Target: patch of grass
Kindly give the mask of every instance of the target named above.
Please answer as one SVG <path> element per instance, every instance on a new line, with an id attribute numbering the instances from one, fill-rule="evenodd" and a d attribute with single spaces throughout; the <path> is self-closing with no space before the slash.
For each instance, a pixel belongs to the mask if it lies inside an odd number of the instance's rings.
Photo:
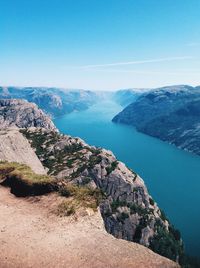
<path id="1" fill-rule="evenodd" d="M 45 175 L 39 175 L 33 172 L 30 167 L 26 166 L 26 165 L 13 162 L 0 162 L 0 181 L 1 179 L 3 185 L 6 185 L 11 187 L 11 192 L 18 196 L 35 195 L 43 194 L 52 191 L 56 189 L 55 179 L 49 176 Z"/>
<path id="2" fill-rule="evenodd" d="M 70 198 L 72 199 L 68 200 L 68 204 L 71 203 L 75 209 L 77 209 L 81 207 L 90 208 L 92 208 L 95 212 L 97 209 L 97 208 L 103 199 L 104 197 L 103 193 L 98 189 L 94 189 L 90 187 L 84 186 L 79 186 L 71 184 L 67 184 L 66 186 L 62 187 L 59 191 L 59 193 L 63 196 L 68 197 L 72 197 Z"/>
<path id="3" fill-rule="evenodd" d="M 65 201 L 64 201 L 60 204 L 59 204 L 58 208 L 57 213 L 62 216 L 70 216 L 74 214 L 75 214 L 76 210 L 76 208 L 74 204 L 71 201 L 67 200 Z"/>

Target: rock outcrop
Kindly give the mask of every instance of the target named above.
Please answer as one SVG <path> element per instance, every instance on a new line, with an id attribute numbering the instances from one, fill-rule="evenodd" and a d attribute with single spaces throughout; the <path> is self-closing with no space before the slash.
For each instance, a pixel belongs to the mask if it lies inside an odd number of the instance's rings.
<path id="1" fill-rule="evenodd" d="M 27 101 L 15 99 L 0 99 L 0 122 L 1 128 L 14 127 L 24 128 L 31 127 L 41 127 L 52 130 L 56 131 L 56 128 L 52 121 L 43 111 L 38 108 L 36 104 L 27 102 Z"/>
<path id="2" fill-rule="evenodd" d="M 19 132 L 17 128 L 9 128 L 5 129 L 1 129 L 0 132 L 0 161 L 16 162 L 19 163 L 25 164 L 30 167 L 35 173 L 40 174 L 46 174 L 46 171 L 41 163 L 27 139 Z"/>
<path id="3" fill-rule="evenodd" d="M 182 241 L 178 232 L 174 229 L 148 193 L 147 189 L 142 179 L 135 173 L 127 168 L 123 163 L 119 162 L 111 152 L 104 149 L 89 146 L 79 138 L 75 138 L 44 129 L 33 128 L 21 130 L 24 135 L 30 142 L 41 162 L 49 170 L 48 174 L 64 180 L 64 184 L 70 183 L 80 186 L 87 186 L 100 189 L 105 197 L 100 206 L 102 216 L 104 220 L 106 230 L 116 237 L 139 243 L 154 250 L 162 255 L 177 261 L 183 253 L 183 248 Z M 162 239 L 157 238 L 162 234 Z"/>
<path id="4" fill-rule="evenodd" d="M 134 102 L 128 106 L 121 112 L 113 118 L 113 122 L 126 124 L 134 126 L 137 130 L 173 144 L 180 148 L 196 154 L 200 155 L 200 122 L 199 118 L 200 114 L 200 87 L 180 86 L 173 86 L 171 87 L 166 87 L 153 90 L 141 96 Z"/>

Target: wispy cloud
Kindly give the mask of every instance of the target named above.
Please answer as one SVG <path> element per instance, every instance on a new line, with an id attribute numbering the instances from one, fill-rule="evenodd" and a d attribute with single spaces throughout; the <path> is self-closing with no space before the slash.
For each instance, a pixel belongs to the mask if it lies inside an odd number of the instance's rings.
<path id="1" fill-rule="evenodd" d="M 79 68 L 85 68 L 83 69 L 91 68 L 106 67 L 115 66 L 132 65 L 143 64 L 150 63 L 154 63 L 165 62 L 174 61 L 185 60 L 192 59 L 192 57 L 188 56 L 180 56 L 178 57 L 174 57 L 160 58 L 144 60 L 140 60 L 124 62 L 109 63 L 103 64 L 87 65 L 79 66 Z"/>

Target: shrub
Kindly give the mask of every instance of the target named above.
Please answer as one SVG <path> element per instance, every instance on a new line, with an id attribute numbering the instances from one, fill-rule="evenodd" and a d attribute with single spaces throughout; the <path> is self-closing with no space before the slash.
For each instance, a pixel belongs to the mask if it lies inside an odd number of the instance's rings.
<path id="1" fill-rule="evenodd" d="M 57 211 L 59 215 L 64 216 L 70 216 L 74 214 L 75 214 L 75 207 L 72 202 L 68 201 L 64 201 L 58 206 L 58 210 Z"/>
<path id="2" fill-rule="evenodd" d="M 151 198 L 149 198 L 149 201 L 152 206 L 154 206 L 155 203 L 153 199 Z"/>
<path id="3" fill-rule="evenodd" d="M 163 256 L 173 260 L 176 261 L 177 257 L 183 255 L 183 246 L 181 241 L 180 240 L 176 240 L 173 234 L 172 233 L 167 231 L 164 227 L 158 226 L 156 235 L 152 238 L 150 244 L 150 248 L 155 252 Z"/>
<path id="4" fill-rule="evenodd" d="M 127 202 L 125 201 L 114 200 L 111 204 L 112 212 L 115 213 L 116 212 L 118 207 L 120 207 L 127 206 Z"/>
<path id="5" fill-rule="evenodd" d="M 110 166 L 106 167 L 107 175 L 108 175 L 113 171 L 115 170 L 118 164 L 118 161 L 113 161 L 115 162 L 112 162 Z"/>
<path id="6" fill-rule="evenodd" d="M 117 215 L 118 220 L 122 223 L 124 223 L 125 219 L 129 218 L 129 214 L 125 212 L 123 212 Z"/>

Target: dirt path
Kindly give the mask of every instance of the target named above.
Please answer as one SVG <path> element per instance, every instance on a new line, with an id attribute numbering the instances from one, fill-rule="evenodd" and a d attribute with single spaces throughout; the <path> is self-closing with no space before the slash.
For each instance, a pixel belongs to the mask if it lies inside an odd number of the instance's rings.
<path id="1" fill-rule="evenodd" d="M 76 221 L 71 218 L 61 218 L 54 215 L 51 211 L 57 202 L 57 196 L 54 194 L 37 198 L 30 198 L 26 199 L 14 197 L 7 189 L 0 186 L 0 268 L 29 268 L 33 267 L 42 268 L 63 268 L 131 268 L 150 267 L 154 268 L 158 267 L 162 268 L 177 267 L 176 264 L 156 254 L 144 247 L 137 244 L 117 239 L 105 232 L 99 212 L 92 216 L 81 217 Z"/>

